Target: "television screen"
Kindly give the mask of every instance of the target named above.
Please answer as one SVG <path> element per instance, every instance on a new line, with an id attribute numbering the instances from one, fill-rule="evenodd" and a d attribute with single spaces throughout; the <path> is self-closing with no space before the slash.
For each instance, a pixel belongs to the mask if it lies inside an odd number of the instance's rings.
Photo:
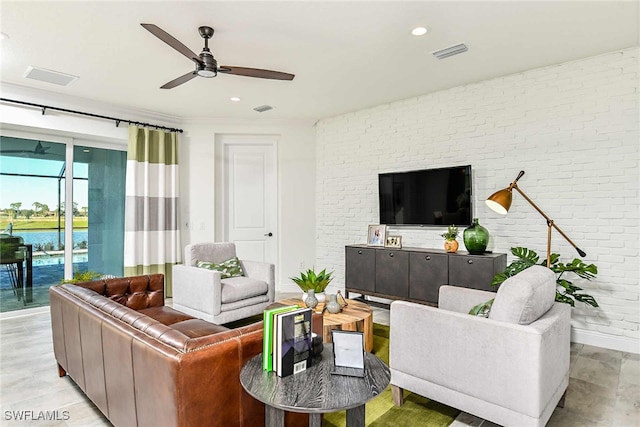
<path id="1" fill-rule="evenodd" d="M 415 171 L 379 174 L 379 193 L 380 223 L 390 225 L 447 226 L 454 224 L 458 226 L 467 226 L 472 223 L 471 194 L 471 165 L 446 168 L 421 170 Z"/>

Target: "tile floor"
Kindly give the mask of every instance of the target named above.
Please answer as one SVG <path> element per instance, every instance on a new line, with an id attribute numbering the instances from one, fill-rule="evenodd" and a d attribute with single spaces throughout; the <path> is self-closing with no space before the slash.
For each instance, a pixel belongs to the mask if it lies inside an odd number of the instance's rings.
<path id="1" fill-rule="evenodd" d="M 107 426 L 111 425 L 68 377 L 59 378 L 53 352 L 48 309 L 40 308 L 21 312 L 17 317 L 1 316 L 0 321 L 0 426 L 58 426 Z M 548 426 L 640 427 L 640 355 L 575 344 L 572 347 L 571 366 L 571 378 L 564 409 L 557 408 Z M 452 423 L 453 427 L 477 426 L 490 427 L 493 423 L 463 413 Z M 389 310 L 374 308 L 374 322 L 389 324 Z M 54 420 L 32 420 L 45 414 Z"/>

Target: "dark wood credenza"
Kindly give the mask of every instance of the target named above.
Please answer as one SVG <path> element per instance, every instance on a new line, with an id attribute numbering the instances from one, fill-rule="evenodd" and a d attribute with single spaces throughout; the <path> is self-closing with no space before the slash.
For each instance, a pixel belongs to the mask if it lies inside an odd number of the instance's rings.
<path id="1" fill-rule="evenodd" d="M 362 245 L 345 246 L 345 296 L 349 297 L 349 292 L 391 299 L 407 300 L 437 305 L 439 286 L 450 285 L 492 291 L 490 284 L 495 274 L 505 271 L 507 254 L 489 253 L 481 255 L 471 255 L 466 252 L 448 253 L 443 250 L 420 248 L 404 248 L 400 249 Z"/>

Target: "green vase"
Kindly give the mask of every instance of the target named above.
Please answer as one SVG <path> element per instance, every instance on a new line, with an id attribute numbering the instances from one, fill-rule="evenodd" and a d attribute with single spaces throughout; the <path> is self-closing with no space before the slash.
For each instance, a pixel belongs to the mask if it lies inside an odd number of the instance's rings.
<path id="1" fill-rule="evenodd" d="M 489 238 L 489 234 L 488 230 L 480 225 L 477 218 L 474 218 L 472 225 L 464 230 L 463 235 L 463 240 L 467 251 L 471 254 L 483 254 L 487 246 Z"/>

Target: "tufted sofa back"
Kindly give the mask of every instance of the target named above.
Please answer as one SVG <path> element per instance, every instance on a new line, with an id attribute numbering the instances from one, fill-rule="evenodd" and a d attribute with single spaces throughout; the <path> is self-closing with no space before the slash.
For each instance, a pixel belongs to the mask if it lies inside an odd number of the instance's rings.
<path id="1" fill-rule="evenodd" d="M 74 284 L 77 286 L 89 289 L 116 302 L 134 310 L 139 310 L 154 307 L 164 306 L 164 276 L 161 274 L 146 275 L 120 278 L 112 278 Z"/>

